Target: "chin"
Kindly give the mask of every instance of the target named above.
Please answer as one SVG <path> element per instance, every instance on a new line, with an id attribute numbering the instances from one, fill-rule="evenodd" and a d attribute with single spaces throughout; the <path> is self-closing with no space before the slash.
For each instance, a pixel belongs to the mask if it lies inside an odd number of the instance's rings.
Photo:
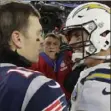
<path id="1" fill-rule="evenodd" d="M 86 64 L 90 63 L 90 58 L 86 58 L 84 61 L 85 65 Z"/>
<path id="2" fill-rule="evenodd" d="M 55 59 L 55 56 L 48 56 L 52 59 Z"/>
<path id="3" fill-rule="evenodd" d="M 85 60 L 84 63 L 89 67 L 91 67 L 95 66 L 94 61 L 93 59 L 89 58 Z"/>

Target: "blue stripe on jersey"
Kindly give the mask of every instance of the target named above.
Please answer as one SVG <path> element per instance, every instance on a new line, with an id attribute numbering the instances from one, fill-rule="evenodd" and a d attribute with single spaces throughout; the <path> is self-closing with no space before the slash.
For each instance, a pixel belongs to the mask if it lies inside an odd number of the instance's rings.
<path id="1" fill-rule="evenodd" d="M 0 111 L 20 111 L 21 109 L 22 103 L 27 89 L 30 83 L 33 79 L 34 78 L 38 76 L 40 76 L 40 74 L 38 73 L 33 72 L 33 75 L 29 76 L 30 77 L 25 77 L 23 73 L 22 75 L 19 71 L 25 71 L 26 73 L 29 72 L 24 70 L 26 69 L 22 68 L 17 69 L 17 67 L 15 66 L 11 67 L 11 66 L 9 67 L 0 67 Z M 16 71 L 19 70 L 18 72 Z"/>
<path id="2" fill-rule="evenodd" d="M 111 74 L 111 69 L 101 68 L 100 69 L 96 69 L 95 71 L 90 72 L 89 76 L 90 75 L 96 73 L 100 73 L 107 74 Z"/>
<path id="3" fill-rule="evenodd" d="M 85 81 L 94 80 L 108 83 L 111 83 L 111 69 L 110 69 L 100 68 L 102 69 L 97 69 L 94 71 L 90 72 L 90 74 L 81 80 L 81 82 L 83 85 Z"/>
<path id="4" fill-rule="evenodd" d="M 92 79 L 87 79 L 86 81 L 90 80 L 94 80 L 107 83 L 111 84 L 111 79 L 99 78 L 94 78 Z"/>
<path id="5" fill-rule="evenodd" d="M 65 96 L 61 90 L 59 86 L 59 88 L 55 87 L 55 88 L 52 86 L 56 86 L 56 82 L 52 80 L 51 81 L 46 83 L 37 91 L 29 102 L 28 107 L 27 105 L 26 111 L 42 111 L 44 107 L 44 111 L 49 111 L 53 110 L 54 111 L 53 108 L 57 109 L 55 108 L 59 107 L 57 106 L 58 104 L 60 108 L 64 108 L 63 109 L 62 111 L 67 111 L 67 104 Z M 35 104 L 38 103 L 40 104 Z"/>

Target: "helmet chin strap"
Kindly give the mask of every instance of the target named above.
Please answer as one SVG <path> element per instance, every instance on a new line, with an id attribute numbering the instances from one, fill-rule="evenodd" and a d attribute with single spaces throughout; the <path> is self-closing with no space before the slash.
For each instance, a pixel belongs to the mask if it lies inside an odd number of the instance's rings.
<path id="1" fill-rule="evenodd" d="M 81 64 L 84 63 L 83 56 L 83 54 L 79 52 L 76 52 L 72 54 L 72 61 L 75 62 L 76 62 L 76 59 L 80 59 L 79 63 L 77 64 Z"/>
<path id="2" fill-rule="evenodd" d="M 111 55 L 101 56 L 93 55 L 89 57 L 96 59 L 107 60 L 111 59 Z"/>
<path id="3" fill-rule="evenodd" d="M 83 58 L 83 53 L 77 52 L 76 52 L 72 54 L 72 61 L 75 62 L 76 62 L 76 59 L 82 59 L 83 59 L 83 60 L 80 60 L 79 64 L 80 63 L 84 63 L 84 59 Z M 91 58 L 105 60 L 110 60 L 111 59 L 111 55 L 102 56 L 92 55 L 88 57 L 90 57 Z"/>
<path id="4" fill-rule="evenodd" d="M 75 67 L 84 63 L 84 60 L 85 58 L 83 58 L 83 54 L 84 53 L 76 52 L 72 54 L 72 60 L 75 64 L 73 68 L 74 70 Z M 88 54 L 84 54 L 86 57 L 87 58 L 88 57 L 101 60 L 110 60 L 111 59 L 111 55 L 101 56 L 94 55 L 86 56 Z M 78 59 L 78 60 L 77 61 L 77 59 Z"/>
<path id="5" fill-rule="evenodd" d="M 78 66 L 84 63 L 83 54 L 84 53 L 76 52 L 72 54 L 72 61 L 75 63 L 73 67 L 72 66 L 72 70 L 73 70 Z M 76 59 L 81 59 L 78 61 L 76 61 Z"/>

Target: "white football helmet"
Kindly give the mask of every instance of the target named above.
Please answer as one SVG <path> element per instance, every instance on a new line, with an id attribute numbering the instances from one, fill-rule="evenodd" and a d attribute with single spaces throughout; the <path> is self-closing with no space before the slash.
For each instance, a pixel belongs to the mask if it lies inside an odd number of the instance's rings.
<path id="1" fill-rule="evenodd" d="M 111 24 L 110 22 L 111 20 L 111 12 L 110 7 L 107 6 L 103 4 L 95 2 L 88 2 L 90 3 L 85 3 L 81 5 L 80 5 L 72 10 L 68 17 L 66 21 L 66 27 L 62 30 L 68 30 L 80 28 L 84 29 L 88 34 L 89 36 L 85 46 L 84 49 L 91 57 L 99 59 L 109 59 L 110 57 L 110 55 L 106 56 L 96 56 L 95 54 L 100 52 L 102 50 L 107 50 L 111 45 L 110 39 L 111 27 L 110 28 Z"/>

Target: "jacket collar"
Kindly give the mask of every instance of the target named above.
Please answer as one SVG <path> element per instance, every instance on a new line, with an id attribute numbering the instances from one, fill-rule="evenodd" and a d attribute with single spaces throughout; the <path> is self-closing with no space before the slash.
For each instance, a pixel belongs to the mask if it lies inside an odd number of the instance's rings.
<path id="1" fill-rule="evenodd" d="M 30 67 L 31 66 L 31 62 L 27 60 L 27 59 L 20 55 L 15 51 L 15 52 L 11 50 L 4 50 L 0 52 L 0 63 L 8 63 L 13 64 L 20 67 Z"/>

